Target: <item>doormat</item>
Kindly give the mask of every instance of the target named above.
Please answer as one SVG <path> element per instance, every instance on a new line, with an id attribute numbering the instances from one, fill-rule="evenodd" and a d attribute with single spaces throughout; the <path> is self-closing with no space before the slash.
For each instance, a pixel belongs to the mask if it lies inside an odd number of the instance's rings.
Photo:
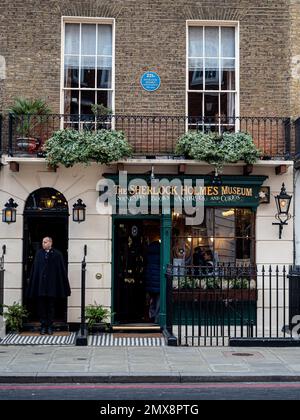
<path id="1" fill-rule="evenodd" d="M 165 346 L 165 340 L 161 334 L 150 335 L 144 336 L 146 335 L 136 334 L 135 335 L 129 334 L 123 334 L 125 335 L 117 334 L 101 334 L 103 335 L 91 336 L 88 337 L 88 345 L 91 346 L 117 347 L 158 347 Z"/>
<path id="2" fill-rule="evenodd" d="M 23 345 L 21 346 L 28 345 L 55 345 L 59 346 L 64 345 L 74 345 L 75 341 L 76 333 L 56 333 L 52 336 L 46 335 L 42 336 L 38 334 L 26 334 L 10 334 L 6 336 L 0 341 L 0 345 Z"/>

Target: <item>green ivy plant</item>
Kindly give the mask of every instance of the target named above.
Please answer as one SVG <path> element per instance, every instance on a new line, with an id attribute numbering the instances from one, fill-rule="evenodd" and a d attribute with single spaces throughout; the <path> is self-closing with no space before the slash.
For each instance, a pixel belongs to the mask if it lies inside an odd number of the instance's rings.
<path id="1" fill-rule="evenodd" d="M 14 302 L 12 305 L 2 305 L 2 307 L 6 309 L 6 310 L 3 315 L 5 320 L 6 320 L 6 326 L 7 330 L 14 333 L 19 333 L 22 328 L 23 324 L 23 320 L 27 318 L 29 314 L 27 310 L 24 306 L 19 303 Z"/>
<path id="2" fill-rule="evenodd" d="M 215 167 L 216 173 L 220 171 L 225 164 L 230 163 L 235 163 L 241 160 L 245 161 L 248 164 L 254 164 L 261 156 L 260 150 L 256 147 L 250 134 L 241 132 L 235 133 L 226 132 L 221 136 L 217 135 L 214 133 L 206 133 L 194 131 L 190 131 L 180 138 L 176 147 L 176 154 L 182 155 L 188 158 L 207 162 Z"/>
<path id="3" fill-rule="evenodd" d="M 126 139 L 124 133 L 120 131 L 100 130 L 96 132 L 91 132 L 87 130 L 79 131 L 66 129 L 55 132 L 51 138 L 45 143 L 44 148 L 46 155 L 46 160 L 49 165 L 53 167 L 61 165 L 67 167 L 71 167 L 77 164 L 89 164 L 93 161 L 102 164 L 109 164 L 132 156 L 133 150 Z"/>
<path id="4" fill-rule="evenodd" d="M 85 309 L 85 319 L 87 323 L 88 327 L 89 331 L 90 330 L 98 323 L 105 323 L 107 322 L 110 315 L 110 311 L 101 305 L 97 304 L 97 302 L 94 302 L 94 305 L 88 305 Z"/>

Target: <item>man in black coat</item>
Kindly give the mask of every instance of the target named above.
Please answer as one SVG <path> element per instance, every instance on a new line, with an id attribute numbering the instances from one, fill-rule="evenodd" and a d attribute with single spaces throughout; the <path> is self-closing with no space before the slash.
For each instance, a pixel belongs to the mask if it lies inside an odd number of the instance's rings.
<path id="1" fill-rule="evenodd" d="M 28 292 L 28 298 L 37 299 L 38 303 L 38 309 L 41 325 L 41 334 L 44 335 L 46 334 L 53 335 L 53 323 L 55 312 L 55 303 L 57 299 L 66 298 L 71 295 L 70 287 L 66 269 L 63 257 L 59 251 L 52 248 L 53 240 L 49 236 L 43 239 L 42 245 L 43 249 L 39 250 L 36 255 L 30 278 L 30 282 Z"/>

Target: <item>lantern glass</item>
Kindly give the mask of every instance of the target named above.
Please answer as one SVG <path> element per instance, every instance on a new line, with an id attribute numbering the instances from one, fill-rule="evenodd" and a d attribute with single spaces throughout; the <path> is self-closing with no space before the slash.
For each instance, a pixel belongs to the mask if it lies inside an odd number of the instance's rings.
<path id="1" fill-rule="evenodd" d="M 85 210 L 83 209 L 79 209 L 78 214 L 78 221 L 83 222 L 85 219 Z"/>
<path id="2" fill-rule="evenodd" d="M 79 216 L 79 211 L 78 209 L 74 209 L 73 212 L 73 220 L 74 222 L 78 222 L 80 221 Z"/>
<path id="3" fill-rule="evenodd" d="M 3 209 L 2 214 L 2 221 L 9 224 L 10 223 L 15 223 L 16 221 L 16 211 L 15 209 L 5 208 L 7 209 Z"/>
<path id="4" fill-rule="evenodd" d="M 73 209 L 73 220 L 74 222 L 78 222 L 78 210 L 77 209 Z"/>
<path id="5" fill-rule="evenodd" d="M 10 223 L 14 223 L 16 222 L 17 210 L 18 204 L 14 202 L 15 201 L 11 198 L 5 205 L 5 206 L 2 211 L 2 222 L 10 224 Z"/>
<path id="6" fill-rule="evenodd" d="M 81 201 L 80 203 L 75 204 L 73 210 L 73 222 L 75 222 L 80 223 L 85 221 L 85 203 L 84 205 Z"/>
<path id="7" fill-rule="evenodd" d="M 279 195 L 275 197 L 277 209 L 277 217 L 282 223 L 286 223 L 286 222 L 289 218 L 290 217 L 289 212 L 292 199 L 292 196 L 287 194 L 286 189 L 284 184 L 283 183 L 281 191 Z"/>
<path id="8" fill-rule="evenodd" d="M 279 198 L 279 203 L 280 213 L 284 214 L 288 214 L 290 205 L 290 199 L 285 197 L 286 198 Z"/>

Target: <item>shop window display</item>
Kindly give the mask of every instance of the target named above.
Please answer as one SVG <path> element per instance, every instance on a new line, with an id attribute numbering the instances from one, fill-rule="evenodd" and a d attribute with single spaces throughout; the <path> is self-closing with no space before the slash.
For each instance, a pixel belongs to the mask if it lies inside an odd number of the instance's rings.
<path id="1" fill-rule="evenodd" d="M 202 224 L 198 226 L 186 226 L 184 215 L 173 214 L 172 251 L 172 262 L 174 266 L 198 266 L 210 264 L 215 265 L 220 264 L 243 265 L 255 264 L 255 222 L 254 212 L 250 209 L 232 208 L 205 208 L 205 218 Z"/>

